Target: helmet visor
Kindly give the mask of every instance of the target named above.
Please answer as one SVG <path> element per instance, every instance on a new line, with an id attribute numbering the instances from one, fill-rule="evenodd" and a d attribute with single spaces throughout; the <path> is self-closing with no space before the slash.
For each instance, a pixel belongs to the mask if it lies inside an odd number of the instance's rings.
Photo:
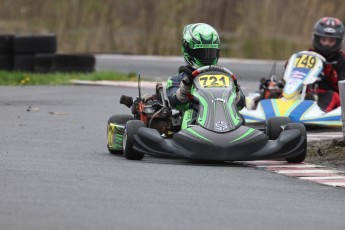
<path id="1" fill-rule="evenodd" d="M 195 58 L 202 60 L 214 59 L 218 58 L 219 54 L 219 49 L 211 48 L 202 48 L 200 49 L 191 49 L 190 51 L 190 55 Z"/>

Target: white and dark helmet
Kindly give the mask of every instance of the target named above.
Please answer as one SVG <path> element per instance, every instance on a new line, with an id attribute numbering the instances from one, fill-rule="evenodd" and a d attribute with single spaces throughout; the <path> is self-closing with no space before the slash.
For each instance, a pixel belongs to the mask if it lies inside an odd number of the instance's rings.
<path id="1" fill-rule="evenodd" d="M 339 19 L 331 17 L 323 17 L 316 22 L 314 26 L 313 37 L 313 45 L 315 50 L 322 55 L 326 57 L 329 57 L 333 55 L 337 52 L 342 48 L 344 33 L 344 25 Z M 336 43 L 335 45 L 331 47 L 323 46 L 320 41 L 321 36 L 322 37 L 336 38 Z"/>

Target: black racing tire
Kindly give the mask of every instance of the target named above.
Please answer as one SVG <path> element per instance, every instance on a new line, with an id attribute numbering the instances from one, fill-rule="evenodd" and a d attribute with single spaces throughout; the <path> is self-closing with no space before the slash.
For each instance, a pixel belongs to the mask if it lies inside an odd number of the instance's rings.
<path id="1" fill-rule="evenodd" d="M 123 149 L 119 150 L 114 150 L 109 147 L 109 135 L 114 135 L 114 133 L 110 133 L 112 134 L 108 133 L 111 132 L 110 125 L 111 123 L 120 125 L 125 126 L 125 123 L 126 125 L 127 121 L 132 120 L 134 119 L 132 115 L 122 114 L 118 115 L 114 115 L 110 117 L 107 123 L 107 135 L 108 139 L 107 143 L 107 147 L 110 153 L 113 154 L 119 155 L 123 154 Z"/>
<path id="2" fill-rule="evenodd" d="M 53 60 L 55 53 L 41 53 L 35 55 L 34 66 L 34 72 L 41 73 L 49 73 L 51 70 Z"/>
<path id="3" fill-rule="evenodd" d="M 9 55 L 13 53 L 13 39 L 14 35 L 0 35 L 0 53 L 1 55 L 5 55 L 5 54 Z"/>
<path id="4" fill-rule="evenodd" d="M 54 57 L 52 65 L 52 71 L 55 72 L 81 72 L 86 73 L 93 72 L 95 69 L 95 65 L 96 61 L 94 55 L 90 54 L 56 54 Z"/>
<path id="5" fill-rule="evenodd" d="M 142 160 L 144 156 L 144 154 L 136 151 L 133 147 L 134 145 L 134 137 L 137 133 L 138 129 L 141 127 L 145 127 L 145 125 L 142 121 L 138 120 L 131 120 L 126 123 L 126 125 L 125 132 L 123 137 L 123 141 L 124 155 L 127 159 L 132 160 Z"/>
<path id="6" fill-rule="evenodd" d="M 13 67 L 13 57 L 12 55 L 4 54 L 0 54 L 0 70 L 11 71 L 12 71 Z"/>
<path id="7" fill-rule="evenodd" d="M 291 123 L 291 119 L 287 117 L 273 117 L 268 119 L 266 123 L 266 135 L 268 136 L 269 140 L 275 140 L 278 138 L 282 131 L 282 126 L 288 125 L 286 124 Z"/>
<path id="8" fill-rule="evenodd" d="M 13 61 L 13 69 L 14 71 L 25 72 L 34 72 L 35 55 L 31 54 L 27 54 L 25 55 L 15 55 Z"/>
<path id="9" fill-rule="evenodd" d="M 307 134 L 306 129 L 304 125 L 299 123 L 291 123 L 286 125 L 285 130 L 298 129 L 301 131 L 302 135 L 303 138 L 304 136 L 304 140 L 302 146 L 303 150 L 301 154 L 297 156 L 284 159 L 289 163 L 300 163 L 304 161 L 306 157 L 307 151 Z"/>
<path id="10" fill-rule="evenodd" d="M 18 36 L 14 36 L 13 41 L 13 52 L 16 54 L 26 54 L 47 53 L 55 53 L 57 49 L 57 39 L 55 34 L 48 34 L 46 35 L 38 35 Z"/>

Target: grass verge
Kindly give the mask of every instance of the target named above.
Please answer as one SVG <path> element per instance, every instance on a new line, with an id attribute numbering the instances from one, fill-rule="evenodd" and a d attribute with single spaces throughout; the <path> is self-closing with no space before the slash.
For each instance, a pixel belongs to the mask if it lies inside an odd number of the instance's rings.
<path id="1" fill-rule="evenodd" d="M 109 80 L 120 81 L 118 80 L 125 81 L 136 81 L 137 77 L 135 73 L 130 73 L 126 74 L 112 71 L 104 71 L 88 73 L 38 73 L 18 72 L 14 72 L 0 71 L 0 85 L 12 86 L 23 85 L 62 85 L 69 84 L 69 80 L 87 80 L 92 81 Z"/>

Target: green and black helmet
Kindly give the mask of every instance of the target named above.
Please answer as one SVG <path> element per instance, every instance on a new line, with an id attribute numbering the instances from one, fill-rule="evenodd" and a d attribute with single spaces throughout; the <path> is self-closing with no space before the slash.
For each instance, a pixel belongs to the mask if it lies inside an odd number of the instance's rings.
<path id="1" fill-rule="evenodd" d="M 216 65 L 218 61 L 219 56 L 220 44 L 219 36 L 216 30 L 211 26 L 207 24 L 203 23 L 198 23 L 194 24 L 191 24 L 184 27 L 182 38 L 182 53 L 186 62 L 192 67 L 196 69 L 206 65 Z"/>

